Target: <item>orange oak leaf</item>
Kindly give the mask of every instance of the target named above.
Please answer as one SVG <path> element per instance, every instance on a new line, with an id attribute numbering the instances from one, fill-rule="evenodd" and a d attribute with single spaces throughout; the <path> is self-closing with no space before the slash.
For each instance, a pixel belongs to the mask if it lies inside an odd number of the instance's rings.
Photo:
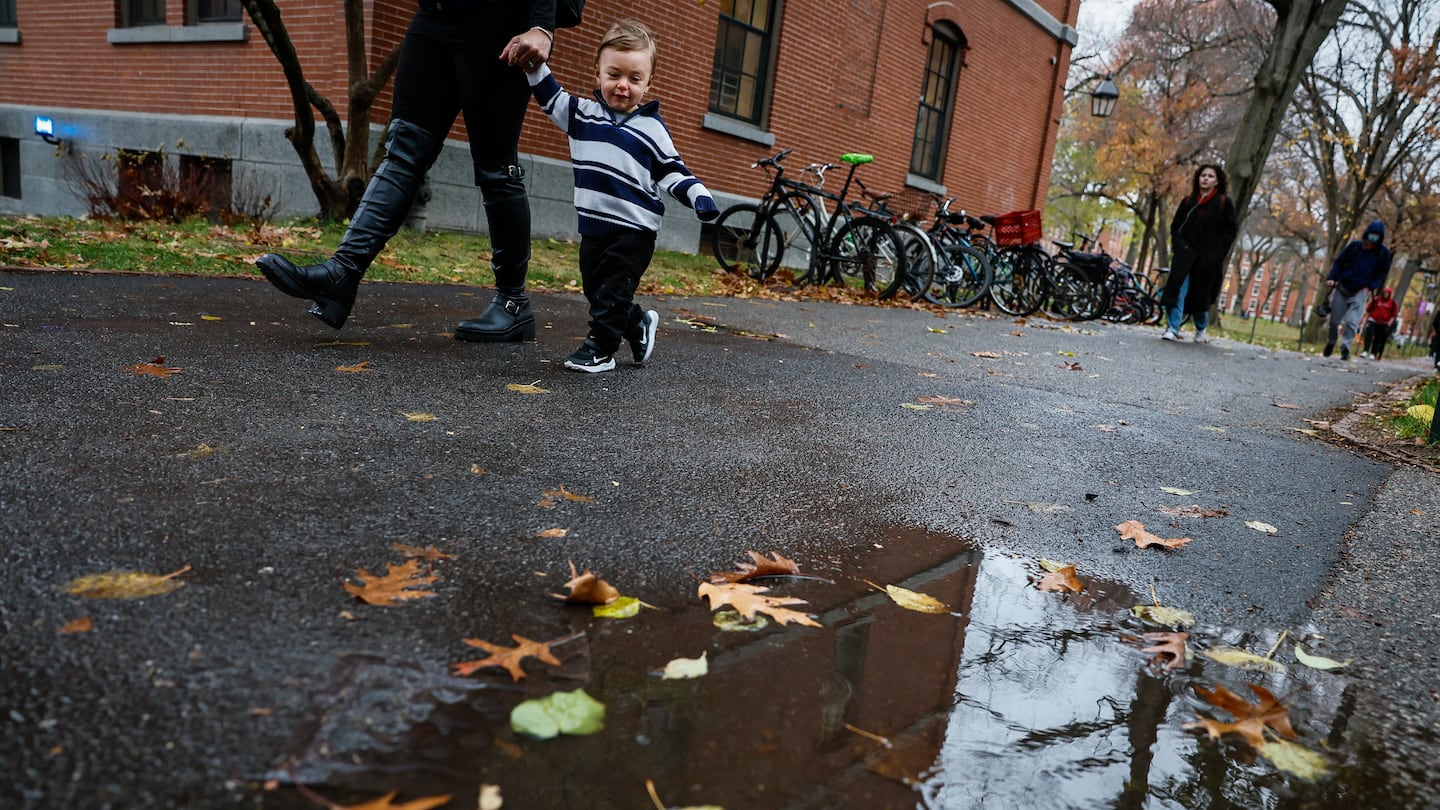
<path id="1" fill-rule="evenodd" d="M 747 552 L 753 562 L 741 562 L 736 564 L 737 570 L 728 572 L 711 572 L 710 582 L 743 582 L 762 577 L 798 575 L 798 566 L 794 561 L 784 557 L 778 552 L 772 552 L 773 560 L 752 550 Z"/>
<path id="2" fill-rule="evenodd" d="M 1154 545 L 1169 549 L 1181 548 L 1193 540 L 1189 537 L 1165 539 L 1157 536 L 1145 530 L 1143 524 L 1135 520 L 1128 520 L 1115 527 L 1123 539 L 1133 539 L 1137 547 L 1144 548 Z"/>
<path id="3" fill-rule="evenodd" d="M 344 583 L 345 590 L 368 604 L 387 606 L 399 601 L 435 597 L 435 592 L 411 589 L 434 582 L 440 579 L 434 575 L 420 575 L 421 559 L 412 559 L 401 565 L 387 564 L 388 572 L 383 576 L 371 574 L 364 569 L 358 569 L 357 577 L 363 584 Z"/>
<path id="4" fill-rule="evenodd" d="M 1189 657 L 1187 645 L 1189 634 L 1182 632 L 1148 632 L 1137 638 L 1131 637 L 1131 641 L 1151 644 L 1151 646 L 1141 648 L 1141 652 L 1155 654 L 1150 663 L 1161 669 L 1168 670 L 1183 669 Z"/>
<path id="5" fill-rule="evenodd" d="M 712 611 L 726 605 L 731 606 L 746 619 L 753 621 L 757 612 L 767 615 L 783 626 L 791 622 L 806 626 L 817 627 L 822 626 L 804 613 L 786 608 L 785 605 L 805 604 L 805 600 L 792 597 L 776 597 L 763 595 L 769 588 L 741 583 L 701 583 L 697 595 L 708 600 Z"/>
<path id="6" fill-rule="evenodd" d="M 541 643 L 512 634 L 512 639 L 517 643 L 516 647 L 510 648 L 490 643 L 480 639 L 463 639 L 464 643 L 484 650 L 491 654 L 486 658 L 463 662 L 452 665 L 453 672 L 460 676 L 467 676 L 479 669 L 492 666 L 502 667 L 510 673 L 513 682 L 526 677 L 521 664 L 524 658 L 533 657 L 552 666 L 560 666 L 559 662 L 550 651 L 550 643 Z"/>
<path id="7" fill-rule="evenodd" d="M 87 615 L 66 623 L 58 631 L 62 634 L 73 634 L 90 632 L 93 627 L 93 621 L 91 617 Z"/>
<path id="8" fill-rule="evenodd" d="M 370 361 L 362 361 L 353 365 L 345 365 L 337 366 L 334 370 L 338 372 L 355 373 L 362 373 L 371 371 L 370 367 Z"/>
<path id="9" fill-rule="evenodd" d="M 620 597 L 620 592 L 588 569 L 582 573 L 578 573 L 573 561 L 569 561 L 571 579 L 563 585 L 571 590 L 568 595 L 550 593 L 552 597 L 573 603 L 594 604 L 610 604 Z"/>
<path id="10" fill-rule="evenodd" d="M 577 502 L 590 503 L 595 503 L 594 498 L 570 492 L 562 485 L 556 490 L 543 490 L 541 499 L 537 505 L 543 508 L 554 508 L 561 499 Z"/>
<path id="11" fill-rule="evenodd" d="M 151 376 L 164 379 L 182 372 L 183 368 L 165 366 L 165 357 L 161 356 L 148 363 L 140 363 L 123 367 L 123 370 L 131 371 L 134 375 Z"/>
<path id="12" fill-rule="evenodd" d="M 1288 720 L 1288 711 L 1273 694 L 1260 685 L 1248 684 L 1258 699 L 1256 703 L 1252 703 L 1220 684 L 1212 691 L 1197 686 L 1196 691 L 1206 702 L 1232 715 L 1236 720 L 1229 723 L 1201 716 L 1197 722 L 1184 725 L 1187 730 L 1203 729 L 1211 740 L 1218 739 L 1226 733 L 1240 734 L 1253 748 L 1262 749 L 1266 743 L 1264 731 L 1268 727 L 1281 736 L 1291 739 L 1298 738 Z"/>
<path id="13" fill-rule="evenodd" d="M 1039 590 L 1057 592 L 1081 592 L 1084 588 L 1084 583 L 1077 577 L 1075 564 L 1070 564 L 1053 571 L 1048 571 L 1041 575 L 1036 585 Z"/>

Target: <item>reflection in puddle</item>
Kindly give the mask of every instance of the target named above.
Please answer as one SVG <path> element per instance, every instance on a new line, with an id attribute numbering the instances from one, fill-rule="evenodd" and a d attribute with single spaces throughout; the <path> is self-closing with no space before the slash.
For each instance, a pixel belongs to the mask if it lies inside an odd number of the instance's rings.
<path id="1" fill-rule="evenodd" d="M 461 680 L 444 675 L 444 664 L 404 665 L 370 659 L 347 659 L 336 671 L 333 699 L 299 735 L 286 762 L 303 783 L 364 791 L 400 790 L 403 798 L 453 791 L 457 808 L 474 806 L 479 784 L 500 784 L 508 808 L 632 808 L 652 806 L 644 788 L 648 779 L 671 806 L 711 804 L 728 808 L 1215 807 L 1342 806 L 1367 792 L 1362 779 L 1336 780 L 1316 788 L 1288 780 L 1240 744 L 1212 744 L 1180 728 L 1206 708 L 1193 697 L 1194 685 L 1262 683 L 1283 698 L 1305 745 L 1317 750 L 1327 733 L 1338 746 L 1350 701 L 1342 700 L 1343 677 L 1298 670 L 1272 676 L 1226 669 L 1197 657 L 1186 669 L 1164 675 L 1146 667 L 1148 656 L 1118 640 L 1140 629 L 1127 618 L 1137 598 L 1123 586 L 1087 579 L 1087 591 L 1067 597 L 1033 588 L 1034 563 L 970 549 L 953 538 L 902 529 L 885 538 L 886 550 L 835 571 L 820 572 L 836 581 L 768 580 L 774 593 L 804 598 L 823 628 L 773 628 L 757 633 L 721 633 L 700 600 L 626 621 L 580 620 L 587 635 L 568 645 L 559 670 L 536 669 L 517 686 L 503 674 Z M 598 735 L 537 742 L 515 736 L 505 718 L 520 699 L 581 687 L 607 705 L 606 728 Z M 952 606 L 953 615 L 908 612 L 863 581 L 867 579 L 926 593 Z M 696 656 L 707 651 L 711 672 L 697 680 L 660 680 L 655 673 L 673 658 Z M 1192 641 L 1268 647 L 1269 641 L 1201 632 Z"/>

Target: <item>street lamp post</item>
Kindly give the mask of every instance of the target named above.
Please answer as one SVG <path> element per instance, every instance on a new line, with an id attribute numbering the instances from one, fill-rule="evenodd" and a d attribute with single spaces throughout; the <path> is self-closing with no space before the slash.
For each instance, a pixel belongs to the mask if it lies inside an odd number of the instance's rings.
<path id="1" fill-rule="evenodd" d="M 1092 115 L 1099 118 L 1107 117 L 1113 112 L 1120 95 L 1117 87 L 1113 80 L 1111 74 L 1106 74 L 1104 78 L 1091 93 Z"/>

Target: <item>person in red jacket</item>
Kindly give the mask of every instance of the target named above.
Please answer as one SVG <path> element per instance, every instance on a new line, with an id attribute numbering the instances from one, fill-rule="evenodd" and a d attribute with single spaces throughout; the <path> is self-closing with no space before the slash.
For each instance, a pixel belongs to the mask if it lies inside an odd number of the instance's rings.
<path id="1" fill-rule="evenodd" d="M 1398 306 L 1393 297 L 1393 289 L 1388 287 L 1381 290 L 1365 307 L 1362 358 L 1380 359 L 1392 332 L 1398 315 Z"/>

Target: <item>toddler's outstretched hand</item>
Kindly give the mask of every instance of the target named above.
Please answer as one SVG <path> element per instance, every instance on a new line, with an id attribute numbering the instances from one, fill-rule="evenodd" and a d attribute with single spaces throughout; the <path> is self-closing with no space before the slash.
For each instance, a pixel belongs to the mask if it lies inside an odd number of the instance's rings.
<path id="1" fill-rule="evenodd" d="M 702 196 L 696 199 L 694 206 L 697 216 L 703 222 L 711 222 L 718 218 L 720 212 L 716 206 L 713 198 L 709 196 Z"/>

